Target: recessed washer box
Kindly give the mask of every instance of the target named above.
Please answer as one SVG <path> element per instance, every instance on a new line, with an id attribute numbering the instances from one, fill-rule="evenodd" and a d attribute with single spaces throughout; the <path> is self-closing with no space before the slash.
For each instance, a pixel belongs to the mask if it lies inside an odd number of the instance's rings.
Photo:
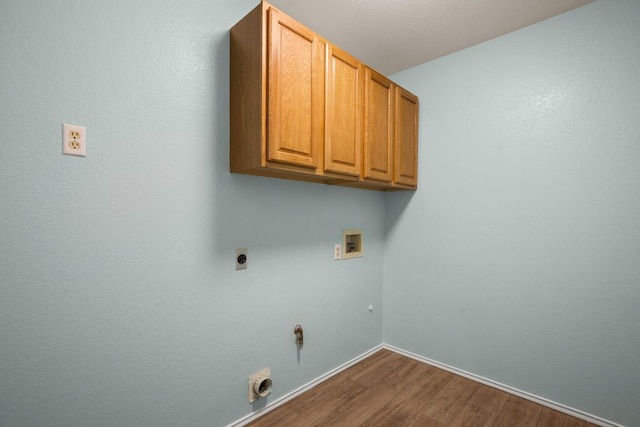
<path id="1" fill-rule="evenodd" d="M 363 257 L 363 234 L 362 229 L 343 229 L 343 259 L 346 259 L 358 257 Z"/>

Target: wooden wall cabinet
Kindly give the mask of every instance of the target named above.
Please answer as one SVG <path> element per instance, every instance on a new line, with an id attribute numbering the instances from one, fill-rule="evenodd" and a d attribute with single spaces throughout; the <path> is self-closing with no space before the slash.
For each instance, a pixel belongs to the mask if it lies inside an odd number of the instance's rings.
<path id="1" fill-rule="evenodd" d="M 230 41 L 230 172 L 326 183 L 379 190 L 415 189 L 417 185 L 417 134 L 418 98 L 408 92 L 266 2 L 262 2 L 231 29 Z"/>

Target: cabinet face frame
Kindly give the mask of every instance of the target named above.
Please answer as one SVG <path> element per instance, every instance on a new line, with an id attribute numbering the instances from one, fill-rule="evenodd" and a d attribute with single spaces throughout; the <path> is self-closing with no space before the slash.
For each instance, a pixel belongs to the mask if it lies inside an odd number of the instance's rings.
<path id="1" fill-rule="evenodd" d="M 390 183 L 393 178 L 393 158 L 395 107 L 394 95 L 395 91 L 395 86 L 389 79 L 365 66 L 364 114 L 363 159 L 363 179 L 372 179 L 383 182 Z"/>
<path id="2" fill-rule="evenodd" d="M 323 136 L 324 74 L 324 44 L 317 35 L 286 15 L 271 6 L 268 10 L 267 53 L 267 141 L 266 160 L 270 162 L 279 162 L 317 170 L 320 164 Z"/>

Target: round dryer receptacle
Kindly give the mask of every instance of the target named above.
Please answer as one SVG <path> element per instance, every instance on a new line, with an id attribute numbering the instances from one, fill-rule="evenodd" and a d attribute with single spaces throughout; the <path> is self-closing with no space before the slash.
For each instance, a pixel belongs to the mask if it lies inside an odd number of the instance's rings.
<path id="1" fill-rule="evenodd" d="M 258 396 L 263 397 L 267 396 L 271 392 L 272 386 L 272 379 L 264 377 L 260 377 L 256 379 L 256 380 L 253 386 L 254 391 Z"/>

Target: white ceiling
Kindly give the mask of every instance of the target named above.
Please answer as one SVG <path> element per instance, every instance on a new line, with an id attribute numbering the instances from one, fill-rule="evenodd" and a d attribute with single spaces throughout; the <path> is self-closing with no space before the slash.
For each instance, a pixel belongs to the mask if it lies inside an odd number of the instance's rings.
<path id="1" fill-rule="evenodd" d="M 270 0 L 272 4 L 288 15 L 377 70 L 388 75 L 433 59 L 474 45 L 590 3 L 595 0 L 319 0 Z"/>

